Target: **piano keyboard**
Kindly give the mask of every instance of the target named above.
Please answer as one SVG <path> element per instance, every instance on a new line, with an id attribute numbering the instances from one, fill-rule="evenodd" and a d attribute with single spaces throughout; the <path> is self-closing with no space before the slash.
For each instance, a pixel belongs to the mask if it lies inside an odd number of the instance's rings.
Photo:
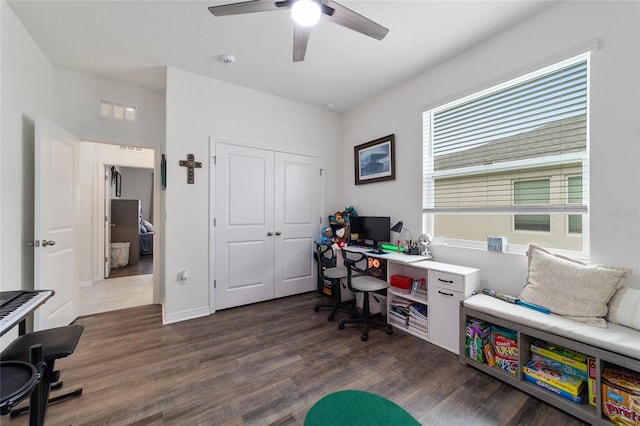
<path id="1" fill-rule="evenodd" d="M 55 294 L 52 290 L 42 290 L 40 291 L 9 291 L 0 293 L 0 336 L 3 335 L 21 321 L 30 313 Z"/>

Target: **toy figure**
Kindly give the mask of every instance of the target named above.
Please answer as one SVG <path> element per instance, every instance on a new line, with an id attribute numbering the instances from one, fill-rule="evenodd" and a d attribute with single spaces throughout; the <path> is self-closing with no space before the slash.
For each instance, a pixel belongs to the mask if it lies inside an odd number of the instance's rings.
<path id="1" fill-rule="evenodd" d="M 345 226 L 336 230 L 336 237 L 334 238 L 334 242 L 341 248 L 346 246 L 349 238 L 349 233 L 348 226 L 345 225 Z"/>
<path id="2" fill-rule="evenodd" d="M 327 227 L 322 228 L 321 233 L 320 239 L 319 239 L 318 243 L 322 244 L 331 245 L 333 241 L 333 237 L 334 237 L 332 228 L 327 226 Z"/>

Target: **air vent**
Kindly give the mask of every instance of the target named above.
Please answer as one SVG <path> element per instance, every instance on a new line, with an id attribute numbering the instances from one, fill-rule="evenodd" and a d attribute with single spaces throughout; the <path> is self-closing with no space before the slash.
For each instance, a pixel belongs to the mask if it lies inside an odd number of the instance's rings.
<path id="1" fill-rule="evenodd" d="M 124 150 L 132 151 L 143 152 L 144 150 L 143 148 L 126 146 L 119 146 L 119 149 Z"/>
<path id="2" fill-rule="evenodd" d="M 98 99 L 98 117 L 128 122 L 137 122 L 137 106 L 103 99 Z"/>

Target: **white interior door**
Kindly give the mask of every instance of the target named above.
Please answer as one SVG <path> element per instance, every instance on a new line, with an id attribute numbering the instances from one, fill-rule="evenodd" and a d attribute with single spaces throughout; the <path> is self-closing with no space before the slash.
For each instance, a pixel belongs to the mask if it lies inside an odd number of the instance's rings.
<path id="1" fill-rule="evenodd" d="M 274 184 L 273 180 L 274 166 L 274 156 L 272 151 L 219 143 L 215 143 L 214 192 L 215 197 L 214 215 L 215 221 L 214 236 L 215 240 L 214 259 L 215 276 L 214 303 L 216 310 L 272 299 L 274 295 L 273 267 L 274 255 Z"/>
<path id="2" fill-rule="evenodd" d="M 282 297 L 316 289 L 315 267 L 313 258 L 314 242 L 317 236 L 321 218 L 320 207 L 320 158 L 285 153 L 275 152 L 275 227 L 276 231 L 275 246 L 275 297 Z"/>
<path id="3" fill-rule="evenodd" d="M 34 237 L 38 245 L 34 248 L 35 290 L 54 290 L 55 295 L 37 310 L 34 315 L 34 331 L 70 324 L 79 314 L 79 279 L 76 243 L 77 221 L 79 206 L 76 163 L 79 141 L 75 136 L 45 119 L 38 118 L 35 123 L 35 164 Z"/>
<path id="4" fill-rule="evenodd" d="M 109 278 L 111 268 L 110 264 L 111 250 L 111 209 L 110 194 L 112 174 L 111 176 L 110 166 L 104 166 L 104 173 L 105 177 L 104 182 L 104 197 L 103 201 L 104 205 L 104 219 L 103 223 L 104 233 L 104 277 Z"/>

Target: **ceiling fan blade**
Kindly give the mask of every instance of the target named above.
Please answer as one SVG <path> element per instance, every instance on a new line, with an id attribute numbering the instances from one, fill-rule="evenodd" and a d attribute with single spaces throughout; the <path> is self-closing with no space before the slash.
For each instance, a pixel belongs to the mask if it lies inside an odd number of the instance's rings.
<path id="1" fill-rule="evenodd" d="M 287 3 L 285 2 L 277 2 L 262 0 L 253 0 L 249 1 L 216 6 L 212 6 L 208 8 L 209 12 L 215 16 L 222 16 L 242 14 L 271 11 L 275 11 L 288 6 L 279 6 L 275 3 Z"/>
<path id="2" fill-rule="evenodd" d="M 381 25 L 345 7 L 331 0 L 321 0 L 327 6 L 334 9 L 334 13 L 325 17 L 330 21 L 337 24 L 352 30 L 376 39 L 381 40 L 386 36 L 389 30 Z"/>
<path id="3" fill-rule="evenodd" d="M 307 46 L 310 34 L 311 27 L 305 27 L 294 23 L 294 30 L 293 53 L 293 62 L 299 62 L 304 61 Z"/>

